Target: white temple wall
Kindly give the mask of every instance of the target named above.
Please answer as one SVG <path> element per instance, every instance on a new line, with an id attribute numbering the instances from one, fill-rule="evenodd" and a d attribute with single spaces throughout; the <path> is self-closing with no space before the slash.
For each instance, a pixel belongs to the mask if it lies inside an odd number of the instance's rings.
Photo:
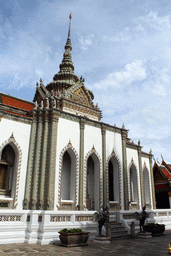
<path id="1" fill-rule="evenodd" d="M 27 167 L 28 156 L 29 146 L 30 137 L 31 125 L 26 123 L 14 121 L 12 120 L 2 118 L 0 122 L 0 134 L 3 134 L 3 136 L 0 136 L 0 146 L 1 146 L 8 141 L 12 134 L 12 132 L 16 142 L 21 150 L 21 166 L 19 166 L 20 177 L 19 178 L 19 183 L 17 187 L 18 201 L 16 208 L 16 209 L 21 210 L 23 207 L 23 203 L 25 188 L 26 175 Z"/>
<path id="2" fill-rule="evenodd" d="M 79 149 L 80 131 L 80 127 L 78 122 L 76 122 L 62 118 L 59 118 L 58 124 L 57 137 L 57 148 L 56 163 L 56 167 L 55 186 L 55 201 L 54 206 L 55 204 L 55 210 L 57 210 L 58 198 L 59 179 L 60 158 L 61 153 L 64 148 L 67 147 L 67 146 L 70 141 L 72 145 L 75 150 L 76 150 L 77 154 L 79 154 Z"/>
<path id="3" fill-rule="evenodd" d="M 142 169 L 143 169 L 145 165 L 147 169 L 150 170 L 150 165 L 149 158 L 143 157 L 141 157 Z"/>
<path id="4" fill-rule="evenodd" d="M 99 129 L 99 128 L 87 125 L 85 125 L 84 136 L 84 156 L 88 155 L 87 154 L 93 147 L 93 145 L 95 149 L 99 155 L 102 160 L 102 138 L 101 129 Z"/>
<path id="5" fill-rule="evenodd" d="M 122 162 L 122 141 L 121 134 L 112 132 L 107 130 L 106 133 L 106 157 L 107 159 L 112 152 L 114 148 L 114 151 L 117 157 L 119 158 L 120 162 Z"/>

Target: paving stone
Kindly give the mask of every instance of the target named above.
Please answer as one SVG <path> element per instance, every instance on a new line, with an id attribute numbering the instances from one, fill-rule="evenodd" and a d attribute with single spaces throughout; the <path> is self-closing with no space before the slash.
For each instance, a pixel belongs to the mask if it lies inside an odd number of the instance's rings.
<path id="1" fill-rule="evenodd" d="M 52 245 L 28 244 L 22 243 L 24 244 L 14 244 L 0 245 L 0 256 L 16 256 L 14 255 L 21 256 L 19 255 L 26 256 L 91 256 L 95 256 L 93 255 L 100 256 L 116 255 L 133 256 L 158 256 L 169 255 L 167 250 L 169 241 L 171 243 L 171 230 L 168 231 L 165 231 L 165 235 L 160 237 L 154 237 L 149 239 L 137 238 L 130 238 L 119 240 L 112 240 L 111 244 L 99 244 L 89 241 L 88 246 L 80 247 L 69 247 L 71 248 L 62 247 L 58 244 L 59 245 Z"/>

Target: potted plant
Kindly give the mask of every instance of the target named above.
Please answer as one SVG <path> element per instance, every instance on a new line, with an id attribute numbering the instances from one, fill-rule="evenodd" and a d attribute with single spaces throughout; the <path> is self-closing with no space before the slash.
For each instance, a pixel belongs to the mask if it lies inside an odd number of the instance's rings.
<path id="1" fill-rule="evenodd" d="M 152 236 L 158 235 L 162 234 L 162 236 L 165 230 L 165 225 L 163 224 L 150 223 L 145 225 L 144 226 L 144 231 L 147 232 L 152 233 Z"/>
<path id="2" fill-rule="evenodd" d="M 74 229 L 68 229 L 66 228 L 59 231 L 59 236 L 61 243 L 62 246 L 70 247 L 71 246 L 83 246 L 87 245 L 88 237 L 89 239 L 89 233 L 91 232 L 82 231 L 81 229 L 77 229 L 73 228 Z"/>

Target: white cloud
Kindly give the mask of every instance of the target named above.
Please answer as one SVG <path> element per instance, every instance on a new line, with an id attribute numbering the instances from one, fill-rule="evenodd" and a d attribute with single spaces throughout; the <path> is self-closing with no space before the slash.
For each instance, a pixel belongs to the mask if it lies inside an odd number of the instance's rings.
<path id="1" fill-rule="evenodd" d="M 81 36 L 79 39 L 80 47 L 81 49 L 85 51 L 89 49 L 88 48 L 92 45 L 94 37 L 95 37 L 94 34 L 91 34 L 86 37 Z"/>
<path id="2" fill-rule="evenodd" d="M 124 69 L 118 72 L 113 72 L 107 75 L 107 77 L 103 80 L 99 82 L 94 84 L 94 87 L 98 89 L 107 89 L 108 87 L 119 88 L 120 88 L 125 85 L 129 85 L 135 81 L 139 81 L 143 80 L 147 77 L 146 70 L 144 66 L 142 61 L 138 60 L 126 65 Z"/>
<path id="3" fill-rule="evenodd" d="M 122 42 L 127 41 L 129 41 L 131 38 L 130 28 L 129 27 L 125 27 L 127 28 L 124 28 L 124 30 L 118 33 L 114 36 L 110 36 L 106 35 L 102 37 L 102 40 L 105 42 L 109 42 L 107 43 L 112 42 L 119 42 L 124 41 Z"/>
<path id="4" fill-rule="evenodd" d="M 162 30 L 168 28 L 170 28 L 171 26 L 171 22 L 170 24 L 171 19 L 171 15 L 162 16 L 158 16 L 158 13 L 153 11 L 150 11 L 148 15 L 144 16 L 140 16 L 135 20 L 140 24 L 137 26 L 140 26 L 144 28 L 144 26 L 147 26 L 155 29 L 156 30 Z"/>

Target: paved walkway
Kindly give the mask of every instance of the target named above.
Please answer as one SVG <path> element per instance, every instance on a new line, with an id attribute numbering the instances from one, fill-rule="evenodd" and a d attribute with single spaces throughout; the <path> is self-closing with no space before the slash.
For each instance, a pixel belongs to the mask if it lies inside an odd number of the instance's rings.
<path id="1" fill-rule="evenodd" d="M 89 241 L 88 246 L 78 247 L 69 247 L 71 248 L 62 247 L 59 245 L 41 245 L 37 244 L 31 245 L 25 244 L 20 244 L 0 245 L 0 256 L 16 255 L 17 256 L 24 255 L 35 256 L 33 255 L 42 256 L 61 256 L 59 255 L 66 256 L 64 255 L 71 256 L 92 256 L 96 255 L 100 256 L 113 255 L 118 256 L 116 255 L 132 256 L 136 255 L 147 256 L 161 256 L 168 255 L 168 242 L 171 242 L 171 230 L 165 231 L 165 235 L 151 238 L 147 239 L 148 238 L 133 238 L 135 239 L 130 238 L 121 240 L 114 240 L 109 244 L 103 245 L 105 244 L 100 244 Z"/>

